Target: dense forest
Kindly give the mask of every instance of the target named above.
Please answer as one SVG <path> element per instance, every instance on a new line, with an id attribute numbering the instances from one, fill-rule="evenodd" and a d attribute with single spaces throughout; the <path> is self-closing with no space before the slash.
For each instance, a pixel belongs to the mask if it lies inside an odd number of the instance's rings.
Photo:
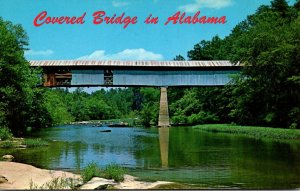
<path id="1" fill-rule="evenodd" d="M 202 41 L 194 46 L 187 54 L 187 60 L 229 60 L 234 63 L 241 62 L 244 66 L 240 75 L 232 76 L 232 82 L 224 87 L 180 88 L 169 88 L 168 92 L 171 120 L 173 124 L 185 124 L 190 125 L 206 123 L 233 123 L 245 125 L 256 125 L 289 128 L 300 128 L 300 4 L 299 0 L 294 5 L 290 5 L 284 0 L 272 0 L 270 6 L 264 5 L 259 7 L 255 14 L 249 16 L 235 27 L 229 35 L 222 39 L 218 35 L 207 41 Z M 72 121 L 95 120 L 134 117 L 140 119 L 145 126 L 157 125 L 160 92 L 158 88 L 131 88 L 100 90 L 89 94 L 80 89 L 70 92 L 66 89 L 49 89 L 36 87 L 40 82 L 39 74 L 42 70 L 30 68 L 24 56 L 24 52 L 28 44 L 28 39 L 26 33 L 20 25 L 15 25 L 0 18 L 0 129 L 9 128 L 14 134 L 19 136 L 25 133 L 28 128 L 39 128 L 68 123 Z M 184 56 L 178 55 L 174 60 L 184 60 Z"/>

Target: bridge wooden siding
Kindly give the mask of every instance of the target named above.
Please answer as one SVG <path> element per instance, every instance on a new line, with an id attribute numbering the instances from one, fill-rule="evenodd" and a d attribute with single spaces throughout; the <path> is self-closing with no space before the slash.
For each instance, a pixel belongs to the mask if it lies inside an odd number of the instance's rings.
<path id="1" fill-rule="evenodd" d="M 53 87 L 59 86 L 63 87 L 98 86 L 115 86 L 119 87 L 142 86 L 162 87 L 169 86 L 222 86 L 226 84 L 230 81 L 230 75 L 237 74 L 240 69 L 240 64 L 235 65 L 227 61 L 94 61 L 62 60 L 56 60 L 50 61 L 44 60 L 42 61 L 30 61 L 31 67 L 41 67 L 44 69 L 45 77 L 45 81 L 44 86 Z"/>

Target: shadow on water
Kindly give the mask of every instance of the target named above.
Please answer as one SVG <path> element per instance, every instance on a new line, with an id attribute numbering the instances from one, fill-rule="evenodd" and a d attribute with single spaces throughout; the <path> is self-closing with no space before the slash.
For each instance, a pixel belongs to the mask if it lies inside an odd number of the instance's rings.
<path id="1" fill-rule="evenodd" d="M 0 149 L 0 155 L 11 154 L 15 156 L 15 161 L 29 164 L 46 169 L 60 169 L 77 172 L 92 161 L 103 167 L 112 163 L 120 164 L 128 169 L 130 174 L 149 181 L 161 180 L 179 182 L 174 188 L 229 188 L 274 189 L 288 189 L 300 187 L 300 144 L 293 144 L 270 142 L 235 136 L 209 133 L 197 131 L 189 127 L 153 128 L 148 129 L 138 128 L 118 128 L 69 125 L 59 127 L 44 129 L 34 135 L 51 141 L 49 147 L 31 149 L 7 150 Z"/>

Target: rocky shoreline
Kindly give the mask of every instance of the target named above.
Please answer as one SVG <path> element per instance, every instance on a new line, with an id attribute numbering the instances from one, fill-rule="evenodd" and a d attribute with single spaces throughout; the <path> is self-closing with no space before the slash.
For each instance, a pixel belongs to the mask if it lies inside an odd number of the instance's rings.
<path id="1" fill-rule="evenodd" d="M 25 189 L 42 188 L 50 182 L 56 179 L 62 178 L 63 179 L 72 181 L 73 185 L 80 189 L 104 189 L 108 188 L 121 189 L 151 189 L 156 188 L 162 185 L 172 184 L 172 182 L 159 181 L 153 182 L 146 182 L 135 180 L 138 178 L 128 175 L 124 175 L 124 182 L 116 182 L 112 180 L 95 177 L 87 183 L 82 184 L 82 180 L 80 175 L 74 174 L 69 172 L 50 170 L 48 170 L 37 168 L 31 165 L 13 162 L 0 161 L 0 190 L 7 189 Z"/>

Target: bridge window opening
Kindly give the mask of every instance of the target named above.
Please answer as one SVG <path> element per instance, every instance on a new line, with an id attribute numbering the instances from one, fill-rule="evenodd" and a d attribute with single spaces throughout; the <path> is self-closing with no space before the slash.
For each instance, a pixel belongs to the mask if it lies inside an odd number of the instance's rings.
<path id="1" fill-rule="evenodd" d="M 44 85 L 47 86 L 71 86 L 72 74 L 69 70 L 59 70 L 54 73 L 49 73 L 45 74 L 45 81 Z"/>
<path id="2" fill-rule="evenodd" d="M 60 86 L 69 86 L 71 85 L 72 73 L 68 70 L 59 70 L 56 74 L 55 72 L 55 77 L 57 85 Z"/>
<path id="3" fill-rule="evenodd" d="M 104 70 L 104 84 L 107 85 L 113 85 L 113 74 L 112 70 Z"/>

